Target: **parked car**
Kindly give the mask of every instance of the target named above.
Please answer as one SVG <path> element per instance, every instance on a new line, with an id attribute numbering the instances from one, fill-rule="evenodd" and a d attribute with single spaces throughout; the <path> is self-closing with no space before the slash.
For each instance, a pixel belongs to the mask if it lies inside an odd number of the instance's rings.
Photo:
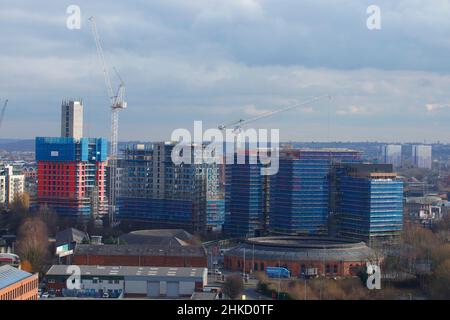
<path id="1" fill-rule="evenodd" d="M 43 292 L 45 293 L 42 293 L 40 297 L 43 299 L 48 299 L 50 296 L 48 292 Z"/>

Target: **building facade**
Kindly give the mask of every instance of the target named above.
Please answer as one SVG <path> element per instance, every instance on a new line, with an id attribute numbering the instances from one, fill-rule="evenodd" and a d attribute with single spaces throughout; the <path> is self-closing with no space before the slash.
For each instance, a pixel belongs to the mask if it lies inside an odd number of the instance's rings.
<path id="1" fill-rule="evenodd" d="M 268 176 L 261 175 L 261 169 L 262 167 L 260 163 L 251 163 L 250 158 L 250 153 L 258 151 L 256 150 L 246 151 L 244 163 L 238 163 L 236 154 L 234 163 L 225 165 L 225 217 L 224 232 L 228 235 L 234 237 L 243 237 L 241 238 L 260 236 L 266 232 L 267 220 L 267 213 L 268 183 L 269 179 Z"/>
<path id="2" fill-rule="evenodd" d="M 83 137 L 83 105 L 81 100 L 64 100 L 61 105 L 61 137 L 79 139 Z"/>
<path id="3" fill-rule="evenodd" d="M 329 179 L 332 165 L 338 163 L 353 163 L 361 161 L 361 152 L 347 149 L 287 149 L 280 153 L 279 169 L 278 174 L 272 176 L 270 182 L 269 227 L 270 232 L 279 234 L 304 235 L 324 235 L 328 233 L 328 223 L 330 208 L 330 183 Z"/>
<path id="4" fill-rule="evenodd" d="M 414 166 L 418 168 L 431 169 L 432 165 L 432 146 L 428 145 L 413 145 L 412 148 L 412 161 Z"/>
<path id="5" fill-rule="evenodd" d="M 106 195 L 105 186 L 106 179 L 105 170 L 107 158 L 107 140 L 102 138 L 60 138 L 36 137 L 36 160 L 38 164 L 38 204 L 51 206 L 59 215 L 75 218 L 88 218 L 92 216 L 101 216 L 106 214 L 108 202 Z"/>
<path id="6" fill-rule="evenodd" d="M 390 145 L 386 145 L 382 146 L 382 157 L 381 162 L 387 164 L 392 164 L 394 168 L 397 168 L 401 166 L 402 162 L 402 147 L 401 145 L 397 145 L 389 144 Z"/>
<path id="7" fill-rule="evenodd" d="M 70 275 L 67 272 L 68 265 L 54 265 L 47 271 L 47 287 L 56 292 L 58 296 L 91 297 L 102 297 L 106 294 L 111 297 L 142 297 L 157 298 L 164 297 L 168 298 L 189 297 L 196 291 L 202 291 L 203 287 L 207 285 L 207 268 L 184 268 L 150 267 L 110 266 L 80 266 L 80 288 L 68 290 L 66 286 L 67 279 Z"/>
<path id="8" fill-rule="evenodd" d="M 0 166 L 0 203 L 7 207 L 14 201 L 15 197 L 19 196 L 24 193 L 25 182 L 25 178 L 21 171 L 17 168 L 11 165 Z"/>
<path id="9" fill-rule="evenodd" d="M 367 262 L 377 259 L 373 251 L 363 242 L 345 240 L 332 238 L 320 237 L 273 236 L 269 237 L 250 238 L 240 244 L 236 247 L 227 251 L 224 255 L 224 263 L 225 269 L 236 272 L 248 273 L 259 272 L 266 272 L 268 267 L 283 267 L 289 270 L 292 277 L 301 277 L 306 276 L 313 277 L 321 275 L 332 276 L 342 276 L 355 275 L 358 267 L 365 267 Z"/>
<path id="10" fill-rule="evenodd" d="M 397 238 L 400 234 L 403 224 L 403 183 L 392 170 L 392 165 L 366 164 L 349 164 L 340 166 L 336 174 L 338 175 L 336 184 L 337 190 L 336 218 L 338 229 L 337 234 L 341 237 L 354 239 L 371 243 L 375 241 L 383 241 Z"/>
<path id="11" fill-rule="evenodd" d="M 72 262 L 76 265 L 129 266 L 143 266 L 166 267 L 207 267 L 207 257 L 205 249 L 200 246 L 181 246 L 137 244 L 109 245 L 97 245 L 77 244 L 75 248 Z"/>
<path id="12" fill-rule="evenodd" d="M 189 163 L 174 164 L 171 157 L 172 150 L 177 143 L 171 142 L 162 142 L 151 145 L 138 145 L 128 146 L 124 151 L 123 159 L 119 160 L 120 174 L 118 202 L 118 218 L 123 221 L 128 221 L 145 223 L 158 228 L 181 228 L 189 231 L 201 233 L 221 227 L 216 225 L 221 223 L 223 200 L 219 191 L 220 183 L 218 178 L 219 172 L 216 164 L 197 163 Z M 191 145 L 192 158 L 195 151 Z"/>
<path id="13" fill-rule="evenodd" d="M 38 274 L 32 274 L 16 268 L 9 265 L 0 266 L 0 300 L 38 300 Z"/>

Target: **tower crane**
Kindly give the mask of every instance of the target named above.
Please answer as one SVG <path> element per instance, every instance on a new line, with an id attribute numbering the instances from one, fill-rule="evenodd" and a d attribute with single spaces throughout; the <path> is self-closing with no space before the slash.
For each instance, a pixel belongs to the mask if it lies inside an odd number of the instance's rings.
<path id="1" fill-rule="evenodd" d="M 318 96 L 297 104 L 274 110 L 265 112 L 262 114 L 253 118 L 247 119 L 248 120 L 241 119 L 237 121 L 227 124 L 217 126 L 219 130 L 224 130 L 228 128 L 232 128 L 235 133 L 240 132 L 243 126 L 249 123 L 254 122 L 267 117 L 283 112 L 303 106 L 324 98 L 328 98 L 331 99 L 331 96 L 327 94 L 327 95 Z"/>
<path id="2" fill-rule="evenodd" d="M 0 128 L 1 128 L 5 113 L 8 102 L 8 99 L 6 99 L 3 106 L 1 111 L 0 114 Z"/>
<path id="3" fill-rule="evenodd" d="M 104 55 L 95 19 L 92 15 L 89 19 L 96 46 L 98 56 L 108 94 L 110 101 L 111 117 L 110 140 L 111 147 L 109 161 L 110 172 L 109 191 L 109 204 L 108 208 L 109 212 L 110 225 L 114 227 L 115 223 L 116 199 L 117 167 L 118 145 L 118 116 L 119 111 L 126 108 L 128 104 L 124 101 L 125 89 L 125 84 L 115 68 L 114 70 L 119 80 L 119 85 L 117 91 L 114 93 Z"/>

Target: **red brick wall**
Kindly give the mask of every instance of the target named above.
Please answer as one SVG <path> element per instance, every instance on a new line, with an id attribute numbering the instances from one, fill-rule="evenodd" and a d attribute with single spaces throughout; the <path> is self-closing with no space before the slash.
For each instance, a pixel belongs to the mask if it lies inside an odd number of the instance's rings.
<path id="1" fill-rule="evenodd" d="M 117 256 L 95 255 L 75 255 L 74 257 L 73 264 L 78 265 L 94 265 L 117 266 L 143 266 L 166 267 L 207 267 L 207 257 L 194 257 L 172 256 Z"/>
<path id="2" fill-rule="evenodd" d="M 322 274 L 327 270 L 326 266 L 329 265 L 329 270 L 328 275 L 344 276 L 351 275 L 351 267 L 365 265 L 364 261 L 345 262 L 341 261 L 289 261 L 267 260 L 261 260 L 255 259 L 254 262 L 251 257 L 246 259 L 245 264 L 245 272 L 249 273 L 251 269 L 254 271 L 261 271 L 261 264 L 264 264 L 264 271 L 268 267 L 275 267 L 279 264 L 282 266 L 286 266 L 291 272 L 291 276 L 297 277 L 301 275 L 301 268 L 303 264 L 307 268 L 318 268 L 318 273 Z M 231 271 L 241 272 L 244 270 L 243 263 L 243 258 L 239 258 L 234 256 L 225 256 L 225 268 Z M 258 270 L 254 269 L 253 262 L 258 265 Z M 337 271 L 334 273 L 336 265 Z"/>

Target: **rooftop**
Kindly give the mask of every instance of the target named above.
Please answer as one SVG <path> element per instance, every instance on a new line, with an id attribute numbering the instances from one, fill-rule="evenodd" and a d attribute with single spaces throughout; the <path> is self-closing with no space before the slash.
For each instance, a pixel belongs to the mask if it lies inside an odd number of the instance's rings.
<path id="1" fill-rule="evenodd" d="M 206 272 L 206 268 L 188 268 L 182 267 L 178 268 L 174 267 L 142 267 L 120 266 L 89 266 L 81 265 L 80 268 L 81 276 L 158 276 L 190 277 L 203 277 Z M 47 276 L 52 275 L 56 276 L 69 275 L 67 271 L 69 266 L 67 265 L 54 265 L 47 271 Z"/>
<path id="2" fill-rule="evenodd" d="M 8 265 L 5 265 L 0 267 L 0 289 L 5 288 L 15 283 L 25 279 L 31 276 L 32 276 L 32 274 Z"/>
<path id="3" fill-rule="evenodd" d="M 331 259 L 345 261 L 361 261 L 369 259 L 374 256 L 374 252 L 365 243 L 325 237 L 308 237 L 286 236 L 275 236 L 271 237 L 267 237 L 251 238 L 225 253 L 227 255 L 244 256 L 244 254 L 260 259 L 283 260 L 314 260 Z"/>
<path id="4" fill-rule="evenodd" d="M 201 257 L 206 255 L 205 249 L 201 246 L 177 246 L 137 244 L 127 245 L 102 245 L 76 244 L 74 255 L 102 255 L 131 256 L 178 256 Z"/>
<path id="5" fill-rule="evenodd" d="M 124 241 L 128 244 L 138 244 L 159 245 L 182 246 L 188 245 L 186 242 L 192 240 L 192 235 L 184 230 L 180 229 L 151 229 L 149 230 L 141 230 L 133 231 L 127 234 L 120 236 L 120 239 Z"/>
<path id="6" fill-rule="evenodd" d="M 84 232 L 74 228 L 68 228 L 66 229 L 61 231 L 56 234 L 56 246 L 59 246 L 64 244 L 68 244 L 72 242 L 80 243 L 85 239 L 89 240 L 89 238 L 88 234 Z"/>

